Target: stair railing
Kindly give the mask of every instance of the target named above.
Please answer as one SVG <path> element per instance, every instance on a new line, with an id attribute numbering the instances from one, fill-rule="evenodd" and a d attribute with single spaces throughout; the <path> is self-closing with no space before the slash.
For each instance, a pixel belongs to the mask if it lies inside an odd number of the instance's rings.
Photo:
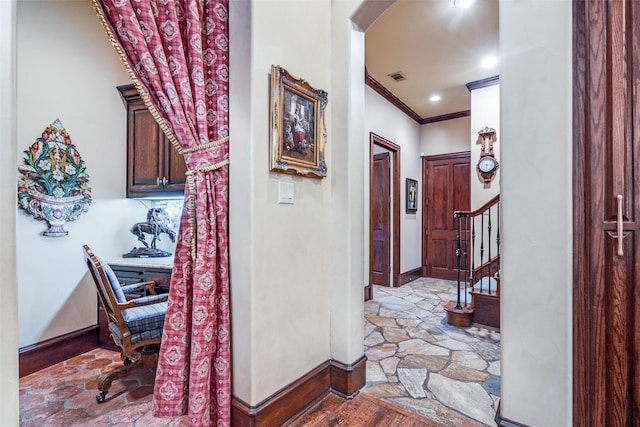
<path id="1" fill-rule="evenodd" d="M 476 277 L 481 277 L 479 292 L 490 292 L 491 277 L 495 277 L 499 284 L 500 246 L 500 196 L 497 195 L 475 211 L 454 211 L 454 216 L 457 220 L 457 246 L 456 250 L 457 264 L 457 285 L 458 291 L 456 309 L 466 307 L 472 302 L 467 300 L 468 288 L 476 283 Z M 488 277 L 486 291 L 483 277 Z M 464 302 L 461 298 L 461 292 L 464 286 Z M 476 259 L 479 259 L 479 266 L 476 267 Z M 496 293 L 499 294 L 499 285 L 496 289 Z"/>

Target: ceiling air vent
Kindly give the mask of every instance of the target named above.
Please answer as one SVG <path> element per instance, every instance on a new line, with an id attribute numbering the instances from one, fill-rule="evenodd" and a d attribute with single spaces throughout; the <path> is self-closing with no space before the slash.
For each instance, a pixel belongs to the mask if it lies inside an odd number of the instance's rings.
<path id="1" fill-rule="evenodd" d="M 402 72 L 398 71 L 387 75 L 395 81 L 397 82 L 401 81 L 406 80 L 406 78 Z"/>

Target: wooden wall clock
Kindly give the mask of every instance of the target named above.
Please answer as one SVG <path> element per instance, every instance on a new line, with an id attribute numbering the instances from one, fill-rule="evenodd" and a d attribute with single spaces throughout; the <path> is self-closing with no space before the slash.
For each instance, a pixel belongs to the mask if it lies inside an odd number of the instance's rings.
<path id="1" fill-rule="evenodd" d="M 481 151 L 479 160 L 476 168 L 482 181 L 486 184 L 490 183 L 493 179 L 497 171 L 499 164 L 495 157 L 493 150 L 493 145 L 497 138 L 495 129 L 486 127 L 484 129 L 478 132 L 479 137 L 478 138 L 477 143 L 481 145 Z"/>

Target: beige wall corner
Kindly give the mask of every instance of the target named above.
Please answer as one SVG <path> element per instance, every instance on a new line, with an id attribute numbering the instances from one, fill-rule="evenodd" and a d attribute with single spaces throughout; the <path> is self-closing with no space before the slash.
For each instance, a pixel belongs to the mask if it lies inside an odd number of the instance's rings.
<path id="1" fill-rule="evenodd" d="M 0 238 L 3 242 L 0 246 L 0 325 L 0 374 L 3 378 L 0 382 L 0 425 L 18 425 L 19 415 L 18 379 L 17 294 L 15 241 L 16 211 L 16 172 L 14 160 L 16 156 L 16 95 L 16 14 L 17 4 L 15 0 L 0 2 L 0 138 L 3 148 L 2 165 L 0 169 Z"/>
<path id="2" fill-rule="evenodd" d="M 322 179 L 298 176 L 270 171 L 270 74 L 272 65 L 281 65 L 295 78 L 302 78 L 315 88 L 328 91 L 328 104 L 325 114 L 327 130 L 331 132 L 332 110 L 338 101 L 331 85 L 331 1 L 310 2 L 270 1 L 230 2 L 230 59 L 233 70 L 231 83 L 230 208 L 230 250 L 232 287 L 234 395 L 250 405 L 255 405 L 304 375 L 330 358 L 330 289 L 332 187 L 331 176 L 337 171 L 331 161 L 333 148 L 342 144 L 330 136 L 325 151 L 329 175 Z M 294 204 L 278 203 L 279 183 L 293 185 Z M 303 22 L 305 31 L 302 35 L 298 24 Z"/>
<path id="3" fill-rule="evenodd" d="M 563 427 L 572 425 L 572 217 L 572 2 L 522 0 L 500 2 L 501 94 L 501 196 L 503 213 L 502 287 L 501 333 L 502 337 L 502 414 L 505 418 L 531 426 Z"/>
<path id="4" fill-rule="evenodd" d="M 497 140 L 493 145 L 494 156 L 500 165 L 501 160 L 500 149 L 502 142 L 502 138 L 500 126 L 500 85 L 496 84 L 491 86 L 472 90 L 470 95 L 471 99 L 471 120 L 470 145 L 470 157 L 471 165 L 470 169 L 471 177 L 471 209 L 474 210 L 479 208 L 500 193 L 500 185 L 501 167 L 499 167 L 490 183 L 484 183 L 480 178 L 476 168 L 480 157 L 481 146 L 477 142 L 479 131 L 488 127 L 496 130 Z"/>
<path id="5" fill-rule="evenodd" d="M 232 319 L 232 394 L 248 403 L 253 402 L 252 394 L 255 368 L 252 355 L 255 347 L 254 339 L 255 299 L 253 295 L 255 249 L 253 243 L 255 209 L 253 204 L 254 182 L 254 139 L 251 94 L 253 84 L 251 78 L 252 57 L 251 32 L 252 13 L 251 0 L 238 0 L 229 2 L 230 57 L 230 102 L 230 145 L 229 234 L 229 243 Z"/>
<path id="6" fill-rule="evenodd" d="M 365 179 L 365 164 L 368 164 L 369 140 L 365 130 L 365 93 L 363 73 L 364 67 L 364 33 L 355 28 L 351 18 L 359 3 L 355 1 L 332 2 L 331 31 L 331 50 L 333 60 L 331 64 L 332 86 L 334 107 L 332 121 L 331 138 L 334 142 L 332 157 L 333 176 L 331 177 L 332 193 L 331 230 L 331 279 L 330 283 L 331 319 L 331 358 L 350 365 L 364 354 L 363 342 L 364 288 L 368 267 L 364 257 L 368 250 L 368 233 L 364 230 L 368 220 L 368 211 L 364 205 Z"/>

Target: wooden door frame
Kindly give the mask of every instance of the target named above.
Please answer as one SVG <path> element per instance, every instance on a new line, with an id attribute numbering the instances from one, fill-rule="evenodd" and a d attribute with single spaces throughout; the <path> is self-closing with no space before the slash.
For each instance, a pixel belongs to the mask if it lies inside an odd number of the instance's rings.
<path id="1" fill-rule="evenodd" d="M 588 122 L 587 111 L 579 111 L 582 106 L 578 104 L 586 101 L 585 83 L 586 74 L 583 68 L 587 61 L 584 36 L 581 26 L 585 25 L 584 9 L 579 10 L 578 2 L 574 1 L 573 6 L 573 117 L 573 235 L 573 253 L 575 254 L 573 262 L 573 311 L 572 315 L 573 343 L 572 349 L 573 385 L 573 425 L 588 425 L 590 419 L 589 410 L 590 398 L 587 392 L 589 385 L 589 370 L 594 369 L 592 358 L 588 357 L 589 350 L 593 344 L 591 336 L 588 332 L 591 322 L 589 303 L 590 296 L 587 288 L 589 283 L 587 259 L 586 254 L 589 238 L 586 232 L 587 220 L 582 197 L 587 194 L 588 189 L 585 180 L 587 172 L 586 152 L 582 138 L 587 136 L 585 127 Z"/>
<path id="2" fill-rule="evenodd" d="M 369 197 L 369 286 L 372 282 L 372 277 L 371 273 L 373 262 L 373 222 L 371 218 L 373 193 L 372 189 L 373 175 L 373 167 L 374 145 L 377 145 L 390 151 L 391 157 L 391 164 L 393 164 L 393 170 L 391 190 L 391 197 L 393 201 L 393 208 L 391 217 L 392 225 L 391 250 L 393 255 L 392 276 L 391 286 L 395 287 L 399 286 L 400 266 L 400 214 L 401 210 L 400 201 L 400 146 L 372 132 L 370 132 Z"/>
<path id="3" fill-rule="evenodd" d="M 427 172 L 427 162 L 432 161 L 465 158 L 470 158 L 470 151 L 459 152 L 442 154 L 425 156 L 422 156 L 422 186 L 423 190 L 422 205 L 422 228 L 421 251 L 421 260 L 422 264 L 421 273 L 422 277 L 427 277 L 427 224 L 428 218 L 427 205 L 428 201 L 426 196 L 427 192 L 428 173 Z M 468 179 L 471 180 L 471 175 Z"/>

